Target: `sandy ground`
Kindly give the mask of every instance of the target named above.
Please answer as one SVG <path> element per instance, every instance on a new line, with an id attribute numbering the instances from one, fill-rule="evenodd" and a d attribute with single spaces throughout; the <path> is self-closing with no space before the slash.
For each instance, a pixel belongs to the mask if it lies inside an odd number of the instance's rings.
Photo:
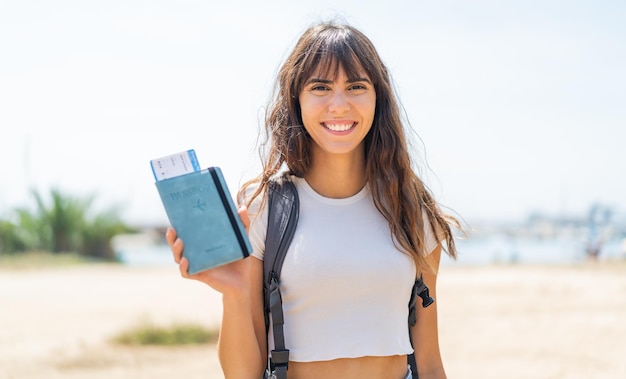
<path id="1" fill-rule="evenodd" d="M 112 336 L 136 325 L 148 322 L 163 326 L 185 322 L 199 323 L 211 327 L 218 327 L 221 314 L 220 296 L 201 284 L 181 279 L 174 267 L 139 268 L 108 265 L 89 265 L 60 268 L 0 271 L 0 378 L 24 379 L 39 378 L 105 378 L 109 379 L 128 378 L 222 378 L 214 346 L 175 348 L 133 348 L 116 346 L 109 341 Z M 441 348 L 449 378 L 514 379 L 527 378 L 602 378 L 613 379 L 626 377 L 626 263 L 602 263 L 563 267 L 511 266 L 474 267 L 444 266 L 441 270 L 438 288 Z"/>

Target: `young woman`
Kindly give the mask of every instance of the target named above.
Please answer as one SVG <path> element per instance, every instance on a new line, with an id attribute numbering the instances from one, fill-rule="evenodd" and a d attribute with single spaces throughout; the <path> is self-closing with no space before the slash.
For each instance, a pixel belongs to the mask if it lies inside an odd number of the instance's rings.
<path id="1" fill-rule="evenodd" d="M 407 355 L 414 351 L 420 379 L 446 378 L 439 349 L 436 302 L 428 308 L 417 307 L 417 324 L 411 328 L 411 342 L 407 325 L 409 297 L 416 277 L 422 275 L 432 297 L 436 297 L 436 278 L 442 247 L 452 257 L 456 256 L 451 226 L 458 227 L 456 220 L 444 214 L 413 169 L 405 134 L 405 127 L 389 74 L 370 40 L 357 29 L 344 24 L 320 23 L 306 30 L 281 68 L 265 122 L 267 139 L 260 150 L 264 153 L 263 169 L 259 176 L 244 184 L 239 192 L 240 216 L 247 228 L 254 251 L 252 257 L 190 276 L 187 272 L 188 264 L 183 255 L 183 243 L 170 227 L 166 236 L 183 276 L 201 281 L 223 294 L 223 317 L 218 348 L 220 361 L 226 378 L 262 378 L 268 354 L 263 308 L 263 255 L 268 212 L 265 199 L 269 181 L 285 171 L 296 185 L 300 201 L 300 219 L 282 269 L 281 285 L 285 323 L 285 342 L 289 352 L 288 379 L 350 378 L 359 379 L 402 379 L 411 377 L 407 369 Z"/>

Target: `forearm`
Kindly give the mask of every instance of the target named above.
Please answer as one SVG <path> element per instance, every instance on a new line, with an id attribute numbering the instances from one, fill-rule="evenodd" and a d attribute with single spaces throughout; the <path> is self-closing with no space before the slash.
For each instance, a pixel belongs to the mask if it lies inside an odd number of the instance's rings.
<path id="1" fill-rule="evenodd" d="M 219 340 L 218 345 L 218 354 L 221 366 L 226 379 L 256 379 L 261 378 L 265 365 L 264 349 L 263 349 L 255 331 L 254 319 L 252 315 L 249 299 L 241 298 L 233 299 L 224 296 L 223 300 L 224 308 Z"/>

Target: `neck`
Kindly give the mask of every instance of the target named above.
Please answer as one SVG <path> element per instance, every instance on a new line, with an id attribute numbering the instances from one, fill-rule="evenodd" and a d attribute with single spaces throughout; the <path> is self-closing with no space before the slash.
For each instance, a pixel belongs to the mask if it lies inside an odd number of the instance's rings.
<path id="1" fill-rule="evenodd" d="M 313 163 L 309 171 L 305 176 L 308 184 L 318 193 L 323 196 L 331 198 L 346 198 L 354 195 L 360 191 L 365 185 L 366 180 L 365 175 L 365 162 L 363 154 L 338 155 L 332 156 L 318 154 L 314 156 Z"/>

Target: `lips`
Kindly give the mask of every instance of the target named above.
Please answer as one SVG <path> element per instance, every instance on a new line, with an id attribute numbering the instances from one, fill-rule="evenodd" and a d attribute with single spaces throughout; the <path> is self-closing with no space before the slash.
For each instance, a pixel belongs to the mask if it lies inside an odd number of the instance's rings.
<path id="1" fill-rule="evenodd" d="M 352 128 L 356 125 L 356 122 L 353 122 L 349 123 L 322 123 L 323 126 L 328 129 L 335 132 L 343 132 L 348 130 Z"/>

